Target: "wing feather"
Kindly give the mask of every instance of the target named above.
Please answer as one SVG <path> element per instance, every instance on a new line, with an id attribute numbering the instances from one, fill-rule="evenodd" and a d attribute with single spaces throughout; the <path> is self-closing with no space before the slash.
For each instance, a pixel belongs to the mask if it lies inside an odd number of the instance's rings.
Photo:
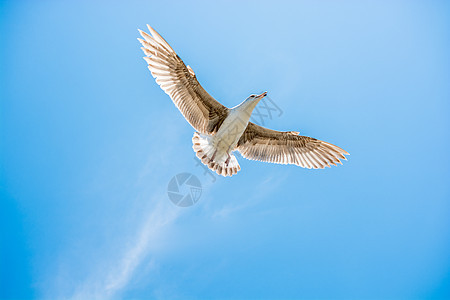
<path id="1" fill-rule="evenodd" d="M 322 169 L 338 163 L 342 164 L 341 160 L 346 160 L 345 155 L 350 155 L 346 151 L 332 144 L 309 137 L 305 136 L 301 136 L 296 132 L 282 132 L 269 129 L 262 127 L 250 122 L 239 141 L 237 145 L 237 149 L 244 157 L 248 159 L 281 164 L 294 164 L 306 168 Z"/>
<path id="2" fill-rule="evenodd" d="M 229 109 L 222 105 L 204 90 L 198 81 L 194 72 L 191 68 L 186 66 L 170 45 L 151 27 L 147 25 L 150 32 L 149 34 L 139 29 L 139 31 L 143 39 L 139 38 L 138 39 L 142 45 L 142 49 L 146 56 L 144 58 L 153 77 L 162 90 L 168 94 L 174 103 L 186 119 L 198 132 L 206 134 L 214 134 L 218 129 L 229 112 Z"/>

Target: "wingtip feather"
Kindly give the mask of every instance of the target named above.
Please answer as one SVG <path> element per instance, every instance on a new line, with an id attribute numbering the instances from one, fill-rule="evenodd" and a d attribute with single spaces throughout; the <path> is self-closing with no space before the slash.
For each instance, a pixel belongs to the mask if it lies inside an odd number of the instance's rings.
<path id="1" fill-rule="evenodd" d="M 166 48 L 170 51 L 168 52 L 175 52 L 163 37 L 155 30 L 149 25 L 147 23 L 147 26 L 154 39 L 155 39 Z"/>

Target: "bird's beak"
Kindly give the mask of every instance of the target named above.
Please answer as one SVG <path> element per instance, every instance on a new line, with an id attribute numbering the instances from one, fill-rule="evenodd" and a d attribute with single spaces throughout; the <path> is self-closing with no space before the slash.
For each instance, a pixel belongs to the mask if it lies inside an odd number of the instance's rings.
<path id="1" fill-rule="evenodd" d="M 260 100 L 267 96 L 267 92 L 263 92 L 263 93 L 255 97 L 258 99 L 259 100 Z"/>

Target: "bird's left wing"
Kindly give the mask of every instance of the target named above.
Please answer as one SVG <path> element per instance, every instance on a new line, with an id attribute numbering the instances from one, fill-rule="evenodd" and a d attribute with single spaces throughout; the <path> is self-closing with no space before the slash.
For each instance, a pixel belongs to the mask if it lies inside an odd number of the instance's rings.
<path id="1" fill-rule="evenodd" d="M 344 155 L 349 155 L 346 151 L 332 144 L 309 137 L 305 136 L 301 136 L 296 132 L 291 131 L 283 132 L 268 129 L 250 122 L 247 127 L 237 145 L 237 149 L 244 157 L 248 159 L 281 164 L 294 164 L 308 169 L 312 168 L 316 169 L 320 168 L 329 167 L 338 163 L 342 164 L 341 159 L 347 160 Z"/>
<path id="2" fill-rule="evenodd" d="M 189 123 L 200 133 L 209 134 L 216 132 L 225 118 L 229 114 L 229 109 L 222 105 L 206 92 L 197 80 L 195 74 L 191 68 L 185 64 L 166 41 L 151 27 L 147 25 L 151 35 L 139 30 L 140 34 L 145 39 L 138 39 L 141 43 L 143 47 L 141 48 L 147 56 L 144 58 L 147 62 L 152 75 L 163 90 L 170 96 L 172 100 Z"/>

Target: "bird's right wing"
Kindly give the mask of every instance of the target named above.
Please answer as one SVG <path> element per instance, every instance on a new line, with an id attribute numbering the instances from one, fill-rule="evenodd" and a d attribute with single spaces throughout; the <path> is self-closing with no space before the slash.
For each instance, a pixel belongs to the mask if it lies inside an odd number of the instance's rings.
<path id="1" fill-rule="evenodd" d="M 171 98 L 180 111 L 189 123 L 200 133 L 209 134 L 216 132 L 225 118 L 229 114 L 229 109 L 217 102 L 212 96 L 207 93 L 199 83 L 192 69 L 184 63 L 167 42 L 151 27 L 147 25 L 151 35 L 139 30 L 141 35 L 145 40 L 138 38 L 143 47 L 141 48 L 147 56 L 144 58 L 147 62 L 152 75 L 160 86 Z"/>
<path id="2" fill-rule="evenodd" d="M 342 164 L 340 159 L 346 160 L 345 155 L 349 155 L 346 151 L 332 144 L 309 137 L 305 136 L 301 136 L 296 132 L 291 131 L 285 132 L 276 131 L 259 126 L 250 121 L 247 127 L 240 139 L 237 145 L 237 149 L 244 157 L 248 159 L 281 164 L 295 164 L 309 169 L 314 167 L 314 169 L 328 167 L 337 163 Z"/>

